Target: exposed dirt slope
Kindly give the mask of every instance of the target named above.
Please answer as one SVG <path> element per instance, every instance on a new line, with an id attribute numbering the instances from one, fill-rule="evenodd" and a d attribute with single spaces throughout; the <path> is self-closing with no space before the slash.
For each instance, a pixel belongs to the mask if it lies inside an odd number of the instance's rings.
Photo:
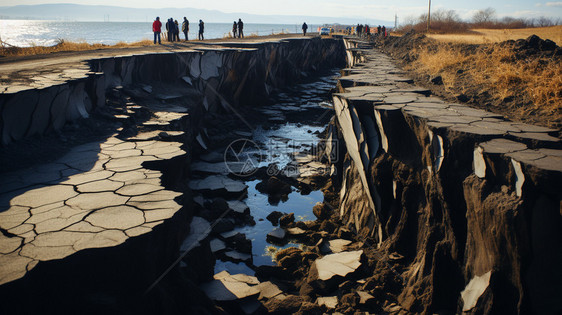
<path id="1" fill-rule="evenodd" d="M 466 103 L 473 107 L 484 109 L 504 115 L 507 119 L 561 129 L 562 123 L 562 49 L 552 41 L 542 39 L 534 35 L 524 40 L 510 41 L 499 43 L 482 45 L 440 42 L 420 34 L 409 33 L 401 37 L 390 37 L 380 42 L 380 47 L 397 59 L 416 81 L 416 83 L 432 89 L 434 93 L 452 101 Z"/>
<path id="2" fill-rule="evenodd" d="M 562 25 L 557 25 L 557 26 L 534 28 L 514 29 L 475 29 L 469 30 L 470 34 L 432 34 L 428 36 L 441 41 L 452 42 L 459 42 L 473 44 L 478 44 L 495 43 L 510 40 L 516 40 L 524 38 L 527 38 L 532 35 L 536 35 L 544 39 L 549 39 L 555 42 L 559 45 L 562 45 Z"/>

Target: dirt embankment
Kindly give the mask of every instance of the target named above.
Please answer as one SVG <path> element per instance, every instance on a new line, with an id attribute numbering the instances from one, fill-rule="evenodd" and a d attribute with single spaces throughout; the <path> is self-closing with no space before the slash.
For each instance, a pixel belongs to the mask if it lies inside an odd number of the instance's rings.
<path id="1" fill-rule="evenodd" d="M 409 33 L 401 37 L 390 37 L 379 43 L 379 47 L 397 59 L 416 81 L 420 85 L 431 88 L 436 94 L 450 101 L 465 103 L 473 107 L 484 109 L 501 114 L 511 120 L 560 129 L 562 125 L 562 49 L 552 41 L 542 39 L 534 35 L 517 41 L 511 40 L 499 43 L 479 44 L 451 43 L 437 41 L 421 34 Z"/>

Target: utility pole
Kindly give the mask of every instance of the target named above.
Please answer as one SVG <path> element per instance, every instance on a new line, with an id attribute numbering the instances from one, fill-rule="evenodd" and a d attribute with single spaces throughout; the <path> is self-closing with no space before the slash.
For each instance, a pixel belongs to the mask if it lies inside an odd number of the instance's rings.
<path id="1" fill-rule="evenodd" d="M 431 0 L 429 0 L 428 14 L 427 21 L 427 32 L 429 32 L 430 28 L 431 12 Z"/>
<path id="2" fill-rule="evenodd" d="M 394 28 L 396 31 L 398 23 L 398 18 L 396 12 L 395 14 L 395 21 Z"/>

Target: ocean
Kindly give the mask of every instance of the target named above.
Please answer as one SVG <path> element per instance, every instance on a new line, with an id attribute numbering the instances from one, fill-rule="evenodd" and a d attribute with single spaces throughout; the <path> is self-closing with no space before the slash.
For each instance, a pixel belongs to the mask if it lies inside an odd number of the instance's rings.
<path id="1" fill-rule="evenodd" d="M 82 22 L 60 21 L 30 20 L 0 20 L 0 39 L 7 44 L 20 47 L 41 46 L 52 46 L 63 40 L 77 42 L 98 43 L 110 45 L 120 42 L 130 43 L 146 39 L 153 40 L 152 21 L 146 22 Z M 245 35 L 270 35 L 274 33 L 296 33 L 301 32 L 301 25 L 289 24 L 259 24 L 245 23 L 244 28 Z M 222 38 L 229 34 L 232 29 L 232 23 L 205 23 L 205 39 Z M 190 21 L 189 39 L 196 39 L 198 34 L 198 21 Z M 319 25 L 309 25 L 309 31 L 315 32 Z M 164 25 L 167 18 L 161 17 Z M 184 34 L 179 35 L 184 39 Z M 178 18 L 179 23 L 181 28 L 181 22 Z"/>

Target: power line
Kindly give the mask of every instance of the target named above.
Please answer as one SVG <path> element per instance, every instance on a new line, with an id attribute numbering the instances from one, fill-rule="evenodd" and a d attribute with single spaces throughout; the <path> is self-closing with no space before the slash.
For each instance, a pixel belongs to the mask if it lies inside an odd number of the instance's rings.
<path id="1" fill-rule="evenodd" d="M 429 32 L 430 28 L 431 11 L 431 0 L 429 0 L 428 12 L 427 23 L 427 32 Z"/>

